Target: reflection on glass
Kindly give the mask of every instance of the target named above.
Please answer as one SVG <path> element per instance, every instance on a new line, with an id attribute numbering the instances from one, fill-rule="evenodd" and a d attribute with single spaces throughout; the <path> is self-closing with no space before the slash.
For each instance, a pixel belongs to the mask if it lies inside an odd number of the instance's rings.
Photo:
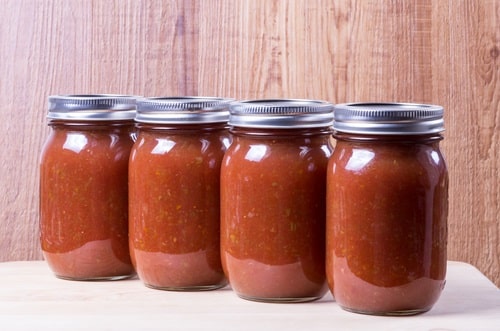
<path id="1" fill-rule="evenodd" d="M 431 157 L 432 159 L 435 163 L 437 166 L 440 162 L 440 158 L 439 154 L 435 151 L 432 151 L 431 153 Z"/>
<path id="2" fill-rule="evenodd" d="M 69 133 L 67 136 L 65 141 L 63 145 L 63 149 L 70 150 L 76 153 L 80 153 L 86 146 L 88 142 L 87 137 L 84 135 L 77 133 Z"/>
<path id="3" fill-rule="evenodd" d="M 245 156 L 246 160 L 254 162 L 258 162 L 262 160 L 266 157 L 268 150 L 266 145 L 251 145 L 250 148 Z"/>
<path id="4" fill-rule="evenodd" d="M 160 155 L 168 153 L 175 145 L 175 142 L 170 140 L 162 139 L 155 139 L 157 140 L 157 144 L 156 145 L 153 149 L 151 153 L 154 154 Z"/>
<path id="5" fill-rule="evenodd" d="M 372 151 L 364 150 L 360 150 L 354 149 L 350 158 L 346 165 L 346 169 L 352 171 L 359 171 L 363 169 L 374 157 L 375 155 Z"/>

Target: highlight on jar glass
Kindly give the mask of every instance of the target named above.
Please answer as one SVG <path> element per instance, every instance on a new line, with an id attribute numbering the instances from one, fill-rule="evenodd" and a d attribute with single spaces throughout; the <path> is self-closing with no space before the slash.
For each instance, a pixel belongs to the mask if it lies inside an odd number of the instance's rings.
<path id="1" fill-rule="evenodd" d="M 221 255 L 224 269 L 232 288 L 240 298 L 265 302 L 304 302 L 319 299 L 328 291 L 325 270 L 325 230 L 326 168 L 331 152 L 329 141 L 333 116 L 333 105 L 323 101 L 286 99 L 282 100 L 254 100 L 238 102 L 231 105 L 229 125 L 234 140 L 224 157 L 221 172 Z"/>
<path id="2" fill-rule="evenodd" d="M 330 289 L 339 305 L 346 310 L 359 313 L 382 315 L 410 315 L 428 311 L 439 298 L 445 283 L 447 252 L 448 178 L 446 163 L 439 147 L 444 128 L 443 107 L 432 105 L 392 103 L 355 103 L 335 105 L 334 137 L 337 143 L 328 165 L 327 184 L 327 276 Z"/>
<path id="3" fill-rule="evenodd" d="M 132 150 L 129 166 L 129 208 L 130 212 L 129 227 L 129 239 L 132 260 L 139 277 L 147 287 L 166 290 L 211 290 L 225 286 L 227 281 L 222 269 L 220 257 L 220 169 L 223 156 L 230 141 L 227 125 L 230 99 L 210 97 L 139 98 L 136 121 L 138 130 L 137 139 Z"/>
<path id="4" fill-rule="evenodd" d="M 40 174 L 40 237 L 43 256 L 54 273 L 58 278 L 77 280 L 116 280 L 130 277 L 135 274 L 129 254 L 128 241 L 128 192 L 127 179 L 129 154 L 133 143 L 132 138 L 136 105 L 136 97 L 117 95 L 60 95 L 48 97 L 48 124 L 52 128 L 41 153 Z"/>

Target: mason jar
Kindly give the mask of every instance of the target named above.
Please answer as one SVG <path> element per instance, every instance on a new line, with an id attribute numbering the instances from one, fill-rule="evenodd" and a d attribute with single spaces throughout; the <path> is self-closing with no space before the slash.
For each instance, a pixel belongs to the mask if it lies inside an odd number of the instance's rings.
<path id="1" fill-rule="evenodd" d="M 353 103 L 336 105 L 335 110 L 334 136 L 336 145 L 328 166 L 327 179 L 327 274 L 329 286 L 338 304 L 343 308 L 353 312 L 382 315 L 411 315 L 429 310 L 438 299 L 445 284 L 447 249 L 448 179 L 447 168 L 439 146 L 444 128 L 442 107 L 434 105 L 395 103 Z"/>
<path id="2" fill-rule="evenodd" d="M 78 280 L 110 280 L 126 278 L 135 274 L 129 255 L 128 242 L 128 192 L 127 179 L 129 154 L 133 143 L 132 136 L 134 129 L 133 120 L 135 116 L 136 102 L 134 97 L 117 95 L 60 95 L 49 97 L 48 125 L 52 128 L 41 153 L 40 176 L 40 237 L 43 256 L 56 276 L 60 278 Z"/>
<path id="3" fill-rule="evenodd" d="M 266 302 L 299 302 L 316 300 L 322 297 L 327 290 L 325 271 L 325 232 L 326 166 L 331 153 L 329 141 L 333 116 L 331 104 L 323 101 L 285 99 L 281 100 L 253 100 L 234 103 L 231 107 L 229 125 L 234 140 L 224 157 L 221 172 L 221 250 L 223 266 L 232 288 L 240 298 Z"/>
<path id="4" fill-rule="evenodd" d="M 129 178 L 130 205 L 129 235 L 131 256 L 139 277 L 147 287 L 165 290 L 211 290 L 225 286 L 227 281 L 222 269 L 220 255 L 220 166 L 225 151 L 230 142 L 227 124 L 229 114 L 228 105 L 231 100 L 212 97 L 166 97 L 139 99 L 136 119 L 137 139 L 133 147 L 130 159 Z"/>

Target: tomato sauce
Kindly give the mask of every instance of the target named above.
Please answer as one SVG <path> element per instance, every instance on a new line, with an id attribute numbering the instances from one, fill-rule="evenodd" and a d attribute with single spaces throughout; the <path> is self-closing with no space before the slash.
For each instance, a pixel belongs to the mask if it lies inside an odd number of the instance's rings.
<path id="1" fill-rule="evenodd" d="M 308 128 L 294 128 L 288 124 L 278 128 L 247 128 L 244 122 L 239 122 L 231 128 L 234 139 L 224 158 L 221 171 L 221 247 L 223 267 L 233 289 L 242 298 L 259 301 L 284 302 L 311 301 L 322 297 L 327 290 L 325 270 L 325 220 L 326 168 L 331 151 L 328 143 L 330 132 L 327 126 Z"/>
<path id="2" fill-rule="evenodd" d="M 405 315 L 428 311 L 439 297 L 445 283 L 446 261 L 448 199 L 447 191 L 448 181 L 446 166 L 439 148 L 440 133 L 411 135 L 413 134 L 370 135 L 337 131 L 334 135 L 337 142 L 328 166 L 327 211 L 327 272 L 329 285 L 336 300 L 343 308 L 356 312 L 372 314 Z"/>
<path id="3" fill-rule="evenodd" d="M 163 118 L 161 123 L 147 122 L 156 120 L 145 115 L 138 124 L 138 137 L 131 154 L 129 173 L 130 201 L 130 248 L 133 261 L 140 279 L 149 287 L 170 290 L 207 290 L 219 288 L 228 284 L 220 261 L 220 167 L 223 156 L 228 144 L 229 136 L 226 126 L 227 114 L 226 105 L 219 100 L 187 99 L 172 100 L 168 99 L 145 101 L 149 107 L 150 103 L 159 102 L 156 106 L 175 107 L 178 102 L 180 110 L 193 118 L 185 118 L 180 123 L 172 124 L 168 118 Z M 210 113 L 204 114 L 202 110 L 198 115 L 189 112 L 189 105 L 182 102 L 205 103 L 214 103 L 225 116 L 213 123 L 199 123 Z M 158 115 L 167 117 L 173 113 Z M 141 113 L 141 102 L 137 110 Z"/>
<path id="4" fill-rule="evenodd" d="M 128 249 L 128 189 L 127 184 L 128 160 L 133 141 L 131 136 L 134 129 L 132 121 L 85 121 L 63 120 L 57 119 L 50 122 L 52 130 L 42 152 L 40 171 L 40 222 L 41 246 L 44 257 L 51 268 L 58 277 L 79 280 L 102 279 L 118 279 L 132 276 L 134 272 Z"/>

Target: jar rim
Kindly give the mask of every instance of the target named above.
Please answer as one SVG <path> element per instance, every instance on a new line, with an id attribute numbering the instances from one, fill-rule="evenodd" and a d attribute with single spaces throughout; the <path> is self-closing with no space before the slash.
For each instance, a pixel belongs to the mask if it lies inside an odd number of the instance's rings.
<path id="1" fill-rule="evenodd" d="M 115 94 L 70 94 L 66 95 L 52 95 L 48 97 L 48 109 L 47 118 L 50 120 L 72 120 L 95 121 L 122 120 L 130 120 L 134 119 L 136 111 L 136 96 Z"/>
<path id="2" fill-rule="evenodd" d="M 246 100 L 233 103 L 230 108 L 230 112 L 229 125 L 237 127 L 264 128 L 284 129 L 289 128 L 303 128 L 326 127 L 331 126 L 333 122 L 333 104 L 326 101 L 309 99 L 256 99 L 254 100 Z"/>
<path id="3" fill-rule="evenodd" d="M 174 97 L 155 97 L 139 98 L 137 101 L 137 114 L 135 120 L 140 123 L 165 124 L 185 124 L 208 123 L 220 123 L 227 122 L 229 117 L 229 105 L 235 99 L 218 97 L 194 96 L 176 96 Z"/>
<path id="4" fill-rule="evenodd" d="M 371 102 L 359 103 L 347 103 L 334 105 L 334 119 L 333 129 L 340 132 L 366 134 L 391 135 L 404 135 L 427 134 L 438 133 L 444 131 L 443 107 L 438 105 L 429 104 L 407 103 L 381 102 Z"/>

